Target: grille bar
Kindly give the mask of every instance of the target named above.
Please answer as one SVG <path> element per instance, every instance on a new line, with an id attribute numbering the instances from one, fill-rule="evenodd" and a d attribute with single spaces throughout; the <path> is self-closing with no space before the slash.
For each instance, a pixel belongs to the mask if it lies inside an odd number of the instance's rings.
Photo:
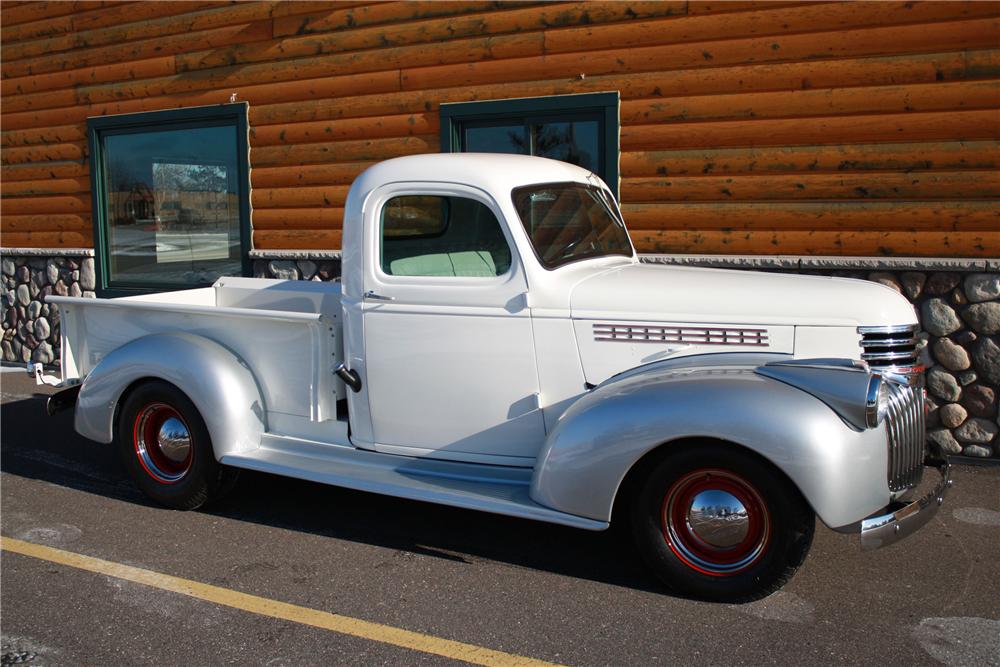
<path id="1" fill-rule="evenodd" d="M 897 326 L 871 327 L 858 327 L 858 331 L 861 335 L 859 345 L 862 349 L 861 359 L 865 360 L 873 369 L 882 370 L 910 367 L 917 365 L 918 353 L 917 349 L 918 339 L 916 335 L 917 325 L 901 325 Z"/>
<path id="2" fill-rule="evenodd" d="M 886 428 L 888 436 L 888 483 L 891 491 L 900 491 L 917 485 L 922 474 L 925 443 L 925 430 L 922 377 L 916 375 L 914 384 L 901 384 L 891 380 L 886 380 L 889 388 L 889 408 L 886 415 Z"/>
<path id="3" fill-rule="evenodd" d="M 652 343 L 683 343 L 695 345 L 727 345 L 768 347 L 769 342 L 767 329 L 730 328 L 726 327 L 682 327 L 660 326 L 623 325 L 601 323 L 594 323 L 593 328 L 594 339 L 598 341 Z"/>

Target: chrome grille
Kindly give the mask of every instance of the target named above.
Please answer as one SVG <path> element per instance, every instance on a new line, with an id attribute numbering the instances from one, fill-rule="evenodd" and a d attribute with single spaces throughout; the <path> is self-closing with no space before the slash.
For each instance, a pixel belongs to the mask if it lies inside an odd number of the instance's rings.
<path id="1" fill-rule="evenodd" d="M 858 327 L 858 331 L 861 335 L 860 346 L 863 350 L 860 358 L 867 362 L 872 369 L 879 370 L 910 368 L 917 365 L 918 352 L 917 347 L 918 340 L 916 336 L 917 325 L 901 325 L 899 326 Z"/>
<path id="2" fill-rule="evenodd" d="M 925 422 L 923 377 L 920 373 L 908 377 L 902 376 L 896 378 L 884 376 L 889 389 L 889 407 L 885 417 L 886 430 L 888 435 L 888 484 L 891 491 L 899 491 L 916 486 L 919 482 L 922 474 L 925 451 Z"/>
<path id="3" fill-rule="evenodd" d="M 715 327 L 657 326 L 594 323 L 593 328 L 594 341 L 603 341 L 653 343 L 685 343 L 693 345 L 722 345 L 768 347 L 769 342 L 767 329 Z"/>

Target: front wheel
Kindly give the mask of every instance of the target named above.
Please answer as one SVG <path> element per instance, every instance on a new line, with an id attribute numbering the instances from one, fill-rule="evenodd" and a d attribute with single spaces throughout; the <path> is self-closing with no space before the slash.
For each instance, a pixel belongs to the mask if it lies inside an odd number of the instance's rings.
<path id="1" fill-rule="evenodd" d="M 718 444 L 706 444 L 676 451 L 659 462 L 644 479 L 632 505 L 633 532 L 640 554 L 659 579 L 676 592 L 702 599 L 727 602 L 742 602 L 757 599 L 774 592 L 787 582 L 805 559 L 814 533 L 814 514 L 796 488 L 781 474 L 748 452 Z"/>
<path id="2" fill-rule="evenodd" d="M 116 428 L 116 443 L 123 462 L 136 484 L 146 496 L 158 503 L 174 509 L 191 510 L 221 496 L 232 487 L 238 471 L 220 465 L 215 459 L 210 436 L 201 415 L 187 396 L 174 385 L 159 380 L 150 380 L 134 388 L 122 403 Z"/>

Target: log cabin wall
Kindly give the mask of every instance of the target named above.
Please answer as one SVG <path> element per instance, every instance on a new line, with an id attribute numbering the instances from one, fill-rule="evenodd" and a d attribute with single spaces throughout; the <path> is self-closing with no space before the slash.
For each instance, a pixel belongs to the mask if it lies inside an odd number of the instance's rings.
<path id="1" fill-rule="evenodd" d="M 651 2 L 380 2 L 161 2 L 5 2 L 2 7 L 2 187 L 0 231 L 5 247 L 92 248 L 86 117 L 223 103 L 235 96 L 250 105 L 253 245 L 258 249 L 338 249 L 343 201 L 350 181 L 373 160 L 439 150 L 440 103 L 620 90 L 621 202 L 637 245 L 642 253 L 995 257 L 1000 247 L 997 162 L 1000 109 L 1000 2 L 874 2 L 842 3 L 675 1 Z"/>

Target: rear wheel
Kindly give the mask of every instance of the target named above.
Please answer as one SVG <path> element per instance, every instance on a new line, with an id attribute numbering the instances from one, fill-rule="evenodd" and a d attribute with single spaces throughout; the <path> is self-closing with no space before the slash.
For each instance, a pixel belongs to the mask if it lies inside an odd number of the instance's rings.
<path id="1" fill-rule="evenodd" d="M 752 454 L 720 444 L 706 444 L 672 453 L 654 467 L 641 485 L 632 507 L 633 532 L 641 555 L 660 580 L 679 593 L 707 600 L 736 602 L 761 598 L 780 588 L 802 563 L 811 544 L 815 517 L 800 493 L 786 478 Z"/>
<path id="2" fill-rule="evenodd" d="M 237 471 L 220 465 L 215 459 L 209 434 L 201 415 L 188 397 L 175 386 L 162 381 L 151 380 L 134 388 L 122 404 L 117 425 L 116 443 L 124 464 L 142 492 L 157 503 L 176 509 L 188 510 L 196 508 L 226 492 L 235 481 Z"/>

